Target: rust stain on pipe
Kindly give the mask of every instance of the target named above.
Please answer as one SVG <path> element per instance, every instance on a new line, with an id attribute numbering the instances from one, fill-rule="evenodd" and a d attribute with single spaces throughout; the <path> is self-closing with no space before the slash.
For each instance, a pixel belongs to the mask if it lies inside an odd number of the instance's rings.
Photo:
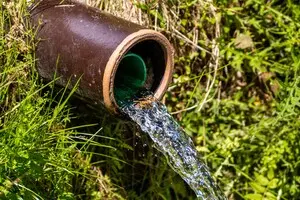
<path id="1" fill-rule="evenodd" d="M 31 18 L 34 25 L 37 29 L 37 37 L 39 40 L 36 51 L 38 73 L 45 79 L 52 80 L 55 74 L 60 79 L 56 82 L 60 85 L 65 86 L 70 79 L 70 88 L 74 87 L 79 78 L 81 77 L 77 93 L 87 101 L 95 105 L 102 104 L 114 113 L 118 113 L 118 107 L 114 95 L 114 79 L 120 62 L 124 55 L 129 52 L 139 55 L 145 62 L 147 66 L 153 74 L 148 73 L 147 76 L 153 75 L 153 79 L 150 88 L 160 100 L 164 94 L 172 77 L 173 61 L 173 50 L 168 40 L 161 34 L 125 20 L 103 12 L 97 9 L 71 1 L 44 0 L 36 3 L 31 11 Z"/>

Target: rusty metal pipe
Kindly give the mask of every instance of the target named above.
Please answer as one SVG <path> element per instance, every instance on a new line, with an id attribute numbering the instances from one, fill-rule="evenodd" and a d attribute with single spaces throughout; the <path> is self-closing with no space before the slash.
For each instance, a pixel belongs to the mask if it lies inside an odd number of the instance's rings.
<path id="1" fill-rule="evenodd" d="M 168 40 L 161 34 L 155 31 L 147 29 L 141 26 L 103 12 L 99 10 L 73 1 L 49 0 L 44 0 L 36 3 L 31 10 L 31 17 L 33 24 L 37 30 L 36 36 L 39 40 L 36 51 L 38 72 L 44 79 L 51 80 L 56 76 L 59 77 L 58 84 L 65 87 L 70 79 L 69 87 L 72 89 L 80 77 L 79 86 L 77 92 L 85 100 L 95 105 L 105 104 L 103 105 L 114 113 L 118 113 L 118 105 L 116 101 L 116 91 L 118 91 L 118 87 L 124 83 L 128 85 L 130 79 L 132 78 L 139 82 L 138 87 L 144 87 L 154 92 L 155 97 L 161 99 L 165 92 L 171 79 L 173 67 L 173 50 Z M 122 76 L 126 74 L 126 79 Z"/>

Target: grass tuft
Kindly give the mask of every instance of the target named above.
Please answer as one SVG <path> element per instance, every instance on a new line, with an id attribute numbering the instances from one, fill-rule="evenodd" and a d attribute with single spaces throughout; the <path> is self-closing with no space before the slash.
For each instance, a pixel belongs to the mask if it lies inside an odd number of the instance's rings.
<path id="1" fill-rule="evenodd" d="M 176 61 L 173 81 L 164 100 L 173 114 L 193 139 L 196 146 L 213 173 L 215 178 L 229 199 L 297 199 L 300 194 L 299 155 L 300 105 L 300 58 L 300 7 L 297 1 L 222 0 L 218 1 L 200 0 L 173 1 L 87 0 L 81 1 L 105 11 L 162 32 L 169 38 L 176 50 Z M 26 0 L 0 2 L 0 31 L 0 199 L 7 199 L 195 199 L 194 194 L 175 172 L 167 165 L 166 160 L 152 146 L 151 141 L 128 122 L 113 118 L 107 114 L 90 111 L 85 104 L 72 97 L 76 87 L 71 91 L 55 87 L 55 81 L 46 84 L 40 80 L 35 69 L 35 50 L 34 33 L 26 20 L 28 4 Z"/>

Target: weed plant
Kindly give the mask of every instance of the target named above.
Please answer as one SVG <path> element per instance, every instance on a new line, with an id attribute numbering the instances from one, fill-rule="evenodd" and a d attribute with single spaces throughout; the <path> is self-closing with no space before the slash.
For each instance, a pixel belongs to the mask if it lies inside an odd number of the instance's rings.
<path id="1" fill-rule="evenodd" d="M 221 188 L 229 199 L 298 199 L 300 194 L 299 158 L 300 154 L 300 86 L 300 3 L 296 0 L 279 1 L 275 0 L 262 1 L 258 0 L 217 0 L 213 2 L 209 0 L 128 1 L 124 0 L 112 1 L 85 1 L 91 5 L 162 32 L 169 37 L 176 51 L 176 61 L 173 82 L 164 100 L 170 111 L 193 139 L 196 146 Z M 55 87 L 55 80 L 51 82 L 42 82 L 35 69 L 34 49 L 37 43 L 33 39 L 35 34 L 28 24 L 28 3 L 24 0 L 0 1 L 0 32 L 0 199 L 195 199 L 194 194 L 181 179 L 168 165 L 163 156 L 154 149 L 148 137 L 139 131 L 129 122 L 114 118 L 104 112 L 96 112 L 90 109 L 82 102 L 73 97 L 76 87 L 71 91 Z"/>

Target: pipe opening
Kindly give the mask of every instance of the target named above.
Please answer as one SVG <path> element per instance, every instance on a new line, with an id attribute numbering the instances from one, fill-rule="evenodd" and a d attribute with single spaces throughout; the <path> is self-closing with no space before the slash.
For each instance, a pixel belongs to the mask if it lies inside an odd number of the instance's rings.
<path id="1" fill-rule="evenodd" d="M 160 85 L 164 75 L 166 68 L 166 59 L 165 61 L 166 53 L 161 45 L 158 41 L 154 40 L 144 40 L 139 42 L 132 46 L 121 60 L 117 68 L 114 80 L 114 85 L 113 85 L 115 101 L 119 107 L 121 101 L 123 100 L 132 98 L 140 89 L 144 88 L 149 90 L 155 93 L 157 89 Z"/>
<path id="2" fill-rule="evenodd" d="M 128 53 L 121 59 L 120 63 L 116 72 L 114 86 L 114 93 L 116 101 L 118 102 L 123 99 L 127 99 L 135 95 L 138 90 L 144 85 L 147 77 L 147 72 L 146 65 L 143 59 L 138 55 L 134 53 Z"/>

